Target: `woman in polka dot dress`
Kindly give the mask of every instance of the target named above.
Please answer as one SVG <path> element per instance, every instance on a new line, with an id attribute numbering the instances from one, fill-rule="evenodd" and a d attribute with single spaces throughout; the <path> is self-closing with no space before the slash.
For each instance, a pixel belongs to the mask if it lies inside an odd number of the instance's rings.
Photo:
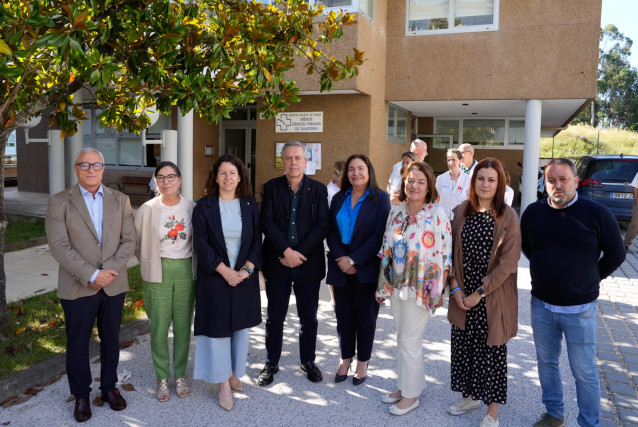
<path id="1" fill-rule="evenodd" d="M 459 415 L 479 407 L 481 401 L 488 405 L 487 415 L 483 419 L 481 426 L 499 426 L 498 415 L 498 405 L 507 403 L 507 341 L 516 335 L 518 323 L 517 268 L 521 250 L 520 229 L 516 212 L 504 203 L 504 195 L 506 179 L 502 165 L 497 159 L 487 158 L 478 163 L 473 174 L 470 188 L 469 199 L 454 209 L 452 223 L 453 245 L 453 264 L 450 276 L 451 295 L 448 313 L 448 318 L 452 324 L 451 341 L 451 389 L 462 394 L 462 399 L 448 408 L 448 414 Z"/>

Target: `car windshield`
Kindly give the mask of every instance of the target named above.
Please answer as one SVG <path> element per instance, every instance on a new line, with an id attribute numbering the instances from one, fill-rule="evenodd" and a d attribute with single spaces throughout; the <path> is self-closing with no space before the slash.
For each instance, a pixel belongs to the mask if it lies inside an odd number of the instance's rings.
<path id="1" fill-rule="evenodd" d="M 638 159 L 606 159 L 602 160 L 594 160 L 588 172 L 588 176 L 584 177 L 597 181 L 608 181 L 631 182 L 638 171 Z"/>

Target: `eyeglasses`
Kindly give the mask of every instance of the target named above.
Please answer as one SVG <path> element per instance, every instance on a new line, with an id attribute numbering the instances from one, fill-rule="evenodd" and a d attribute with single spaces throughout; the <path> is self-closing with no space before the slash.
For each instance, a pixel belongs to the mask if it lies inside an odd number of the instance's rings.
<path id="1" fill-rule="evenodd" d="M 175 174 L 170 174 L 166 176 L 161 175 L 157 175 L 155 178 L 158 183 L 161 183 L 165 181 L 165 180 L 168 182 L 173 182 L 179 176 Z"/>
<path id="2" fill-rule="evenodd" d="M 84 162 L 80 162 L 75 164 L 81 171 L 88 171 L 92 166 L 94 170 L 95 171 L 99 171 L 103 170 L 104 166 L 104 164 L 100 162 L 92 163 Z"/>

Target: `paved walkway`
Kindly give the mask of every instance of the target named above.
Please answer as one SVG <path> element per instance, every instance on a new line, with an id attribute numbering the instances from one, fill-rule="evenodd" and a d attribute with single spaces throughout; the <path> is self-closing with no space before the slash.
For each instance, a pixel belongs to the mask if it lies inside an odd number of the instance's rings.
<path id="1" fill-rule="evenodd" d="M 317 362 L 325 376 L 321 384 L 309 383 L 298 367 L 297 323 L 295 300 L 292 296 L 289 318 L 285 326 L 281 370 L 270 387 L 258 388 L 255 379 L 263 365 L 265 353 L 263 324 L 251 331 L 251 344 L 243 393 L 236 393 L 236 407 L 230 414 L 216 405 L 215 386 L 199 381 L 193 381 L 191 397 L 179 400 L 174 394 L 169 402 L 159 404 L 154 396 L 154 376 L 150 353 L 149 335 L 140 336 L 132 346 L 122 349 L 119 371 L 124 383 L 132 384 L 136 390 L 122 392 L 130 405 L 125 411 L 115 412 L 105 407 L 93 407 L 93 417 L 86 425 L 168 426 L 179 425 L 205 426 L 210 425 L 337 425 L 478 426 L 484 414 L 484 408 L 458 417 L 450 417 L 444 409 L 460 397 L 449 389 L 450 329 L 445 308 L 440 308 L 427 326 L 423 347 L 427 386 L 421 399 L 421 407 L 411 413 L 399 418 L 388 415 L 386 406 L 380 402 L 381 393 L 395 390 L 396 335 L 389 306 L 384 304 L 380 311 L 374 349 L 367 381 L 362 386 L 354 387 L 350 380 L 336 385 L 333 380 L 339 358 L 334 314 L 328 299 L 327 289 L 323 286 L 319 311 L 319 336 L 317 342 Z M 635 244 L 622 267 L 602 283 L 599 310 L 598 352 L 603 409 L 601 426 L 638 426 L 638 248 Z M 530 286 L 527 262 L 524 258 L 519 265 L 519 333 L 508 345 L 508 404 L 501 407 L 499 417 L 502 426 L 531 426 L 543 411 L 529 313 Z M 69 402 L 68 381 L 64 377 L 45 387 L 35 396 L 16 405 L 0 409 L 0 423 L 23 426 L 76 426 L 72 417 L 73 403 Z M 50 257 L 46 246 L 15 252 L 17 259 L 31 260 L 15 270 L 9 269 L 18 263 L 7 260 L 8 295 L 17 287 L 24 287 L 18 280 L 29 272 L 35 272 L 29 280 L 35 290 L 54 289 L 57 266 L 50 260 L 50 267 L 45 267 L 44 261 L 33 261 L 35 256 Z M 576 425 L 576 392 L 564 350 L 561 361 L 568 426 Z M 92 363 L 94 379 L 92 398 L 98 395 L 99 363 Z M 187 372 L 192 373 L 193 351 Z M 262 308 L 267 303 L 262 292 Z"/>

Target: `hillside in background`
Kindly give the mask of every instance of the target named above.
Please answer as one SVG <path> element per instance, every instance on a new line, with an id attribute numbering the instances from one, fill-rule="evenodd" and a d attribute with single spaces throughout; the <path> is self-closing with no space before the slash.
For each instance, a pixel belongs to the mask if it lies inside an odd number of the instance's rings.
<path id="1" fill-rule="evenodd" d="M 540 158 L 564 157 L 576 159 L 585 154 L 629 154 L 638 155 L 638 132 L 615 129 L 601 129 L 582 124 L 570 126 L 566 130 L 562 131 L 554 138 L 541 138 L 540 154 Z"/>

